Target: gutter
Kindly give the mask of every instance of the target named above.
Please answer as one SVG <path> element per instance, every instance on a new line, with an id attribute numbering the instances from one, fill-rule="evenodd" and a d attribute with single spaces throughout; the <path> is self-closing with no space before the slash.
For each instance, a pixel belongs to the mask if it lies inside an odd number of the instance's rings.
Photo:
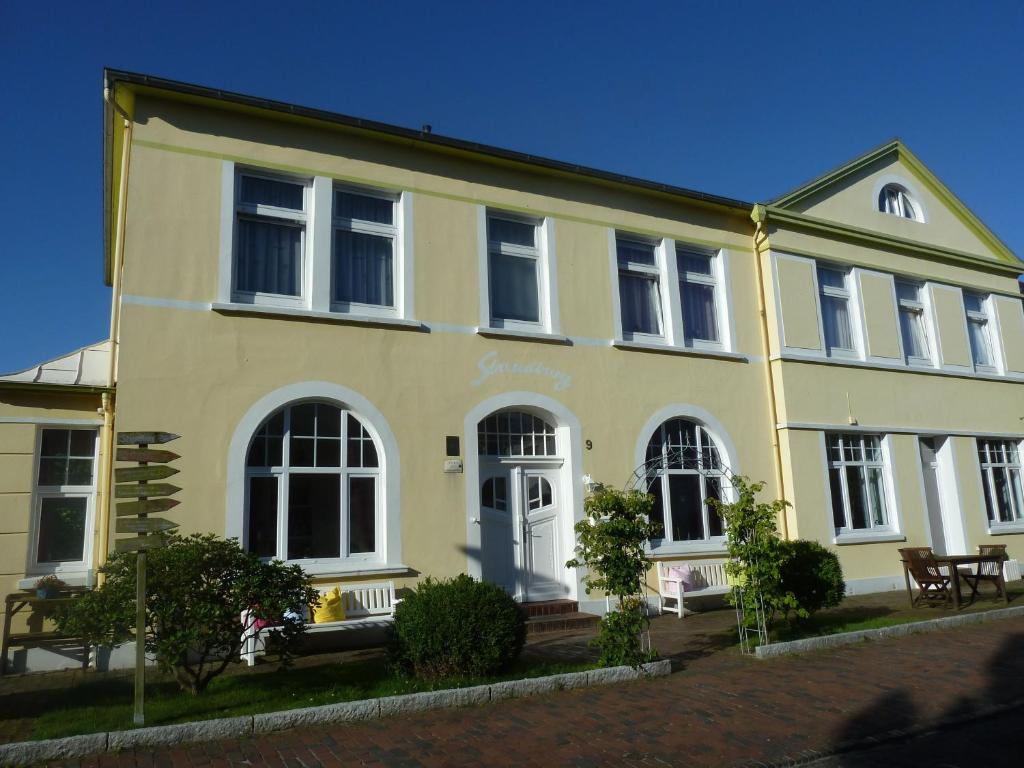
<path id="1" fill-rule="evenodd" d="M 779 432 L 776 426 L 779 422 L 775 383 L 771 355 L 765 293 L 766 289 L 762 265 L 761 248 L 767 241 L 767 234 L 763 231 L 768 215 L 767 208 L 763 205 L 754 205 L 749 216 L 754 223 L 753 248 L 758 284 L 758 309 L 760 321 L 760 333 L 763 350 L 767 393 L 770 406 L 770 432 L 773 451 L 775 480 L 779 498 L 785 501 L 786 497 Z M 789 530 L 788 511 L 782 510 L 783 539 L 789 540 Z"/>

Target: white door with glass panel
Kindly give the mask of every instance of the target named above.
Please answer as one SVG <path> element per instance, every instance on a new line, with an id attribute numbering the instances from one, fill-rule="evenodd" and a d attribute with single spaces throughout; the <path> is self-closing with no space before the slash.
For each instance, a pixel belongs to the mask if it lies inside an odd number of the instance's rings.
<path id="1" fill-rule="evenodd" d="M 564 597 L 567 593 L 563 580 L 564 560 L 561 554 L 559 528 L 559 470 L 502 465 L 481 471 L 480 509 L 482 577 L 486 580 L 501 586 L 522 601 L 536 601 Z"/>

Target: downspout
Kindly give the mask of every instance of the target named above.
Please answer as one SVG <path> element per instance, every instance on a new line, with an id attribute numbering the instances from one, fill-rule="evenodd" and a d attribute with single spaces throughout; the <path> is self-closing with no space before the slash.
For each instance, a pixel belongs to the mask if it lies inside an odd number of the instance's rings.
<path id="1" fill-rule="evenodd" d="M 774 457 L 775 480 L 779 498 L 785 500 L 786 496 L 782 462 L 781 448 L 778 433 L 778 411 L 773 369 L 770 357 L 770 338 L 767 317 L 765 294 L 765 285 L 761 257 L 761 246 L 767 241 L 767 234 L 763 231 L 768 214 L 766 207 L 760 204 L 754 206 L 750 215 L 755 227 L 753 238 L 753 247 L 758 285 L 757 297 L 760 320 L 760 331 L 764 360 L 767 394 L 770 407 L 770 434 Z M 789 540 L 788 512 L 782 513 L 783 538 Z"/>
<path id="2" fill-rule="evenodd" d="M 117 218 L 111 267 L 112 301 L 109 335 L 110 343 L 110 357 L 107 375 L 107 387 L 111 390 L 102 395 L 103 424 L 101 472 L 99 538 L 97 561 L 99 567 L 106 562 L 108 551 L 112 479 L 115 444 L 114 433 L 114 411 L 119 345 L 121 292 L 126 215 L 127 184 L 133 124 L 131 116 L 117 103 L 110 85 L 104 87 L 104 100 L 123 121 L 123 130 L 120 171 L 117 196 Z"/>

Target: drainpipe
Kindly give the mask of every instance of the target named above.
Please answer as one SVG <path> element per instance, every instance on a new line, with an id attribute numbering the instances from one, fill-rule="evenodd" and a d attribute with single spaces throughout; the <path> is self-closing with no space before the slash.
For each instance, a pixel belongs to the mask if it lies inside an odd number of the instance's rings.
<path id="1" fill-rule="evenodd" d="M 123 133 L 119 182 L 117 196 L 117 216 L 111 269 L 112 287 L 112 302 L 109 332 L 110 356 L 106 382 L 111 391 L 102 395 L 103 431 L 101 442 L 99 545 L 97 549 L 97 563 L 100 567 L 106 562 L 108 551 L 112 478 L 115 444 L 114 433 L 114 410 L 115 400 L 113 391 L 116 386 L 120 325 L 120 311 L 126 214 L 127 184 L 133 123 L 130 115 L 117 103 L 110 85 L 104 88 L 104 100 L 123 121 Z"/>
<path id="2" fill-rule="evenodd" d="M 770 341 L 765 298 L 765 285 L 761 257 L 761 247 L 767 240 L 767 235 L 764 231 L 764 225 L 767 219 L 768 213 L 765 205 L 755 205 L 750 215 L 755 227 L 753 238 L 753 247 L 758 286 L 757 296 L 760 319 L 760 331 L 765 367 L 767 394 L 770 406 L 770 434 L 774 457 L 775 480 L 780 499 L 786 499 L 780 442 L 778 435 L 778 411 L 773 368 L 770 359 Z M 788 513 L 784 511 L 782 517 L 784 539 L 789 539 Z"/>

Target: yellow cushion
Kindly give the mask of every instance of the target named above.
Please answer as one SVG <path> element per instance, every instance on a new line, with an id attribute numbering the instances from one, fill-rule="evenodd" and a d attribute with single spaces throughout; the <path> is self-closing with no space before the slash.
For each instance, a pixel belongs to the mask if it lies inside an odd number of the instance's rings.
<path id="1" fill-rule="evenodd" d="M 323 595 L 320 602 L 313 610 L 313 618 L 315 624 L 324 623 L 344 620 L 346 617 L 340 587 L 335 587 L 333 590 Z"/>

